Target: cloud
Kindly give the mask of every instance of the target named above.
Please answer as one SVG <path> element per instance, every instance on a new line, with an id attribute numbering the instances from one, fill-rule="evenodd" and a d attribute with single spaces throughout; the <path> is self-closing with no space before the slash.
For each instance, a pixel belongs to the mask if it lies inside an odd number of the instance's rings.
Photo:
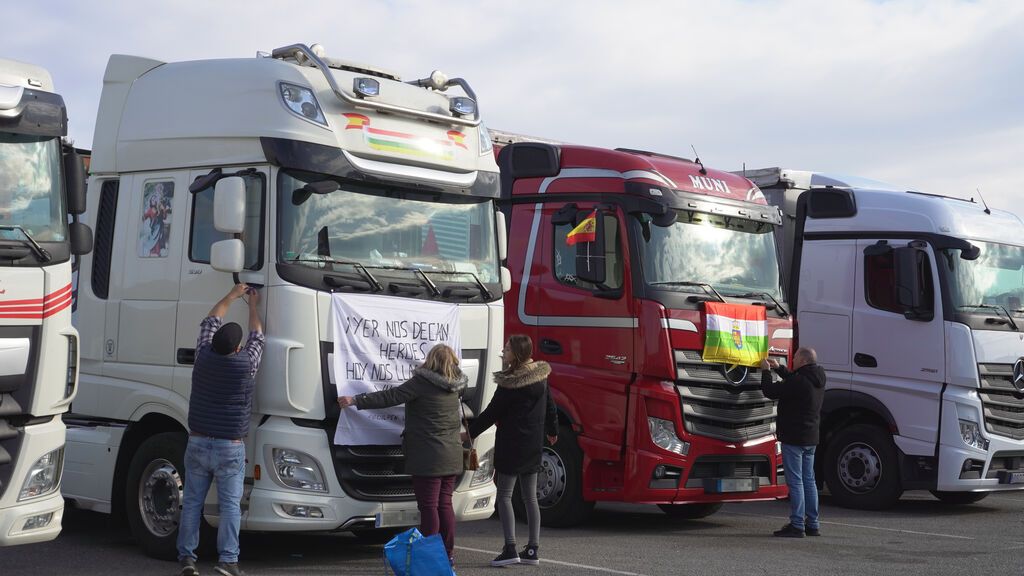
<path id="1" fill-rule="evenodd" d="M 253 56 L 255 52 L 297 42 L 322 42 L 330 55 L 392 69 L 407 77 L 423 77 L 436 67 L 471 81 L 488 125 L 505 130 L 600 146 L 627 146 L 692 157 L 691 143 L 708 165 L 728 169 L 776 165 L 856 174 L 938 193 L 968 195 L 979 186 L 990 204 L 1017 211 L 1015 175 L 1024 140 L 1024 34 L 1024 4 L 1007 0 L 967 2 L 941 1 L 872 2 L 861 0 L 810 1 L 630 2 L 570 0 L 477 3 L 469 0 L 288 3 L 184 0 L 172 3 L 24 2 L 5 8 L 5 21 L 25 24 L 7 27 L 0 41 L 0 54 L 47 66 L 68 103 L 72 136 L 82 146 L 90 145 L 106 59 L 113 53 L 130 53 L 168 60 Z"/>

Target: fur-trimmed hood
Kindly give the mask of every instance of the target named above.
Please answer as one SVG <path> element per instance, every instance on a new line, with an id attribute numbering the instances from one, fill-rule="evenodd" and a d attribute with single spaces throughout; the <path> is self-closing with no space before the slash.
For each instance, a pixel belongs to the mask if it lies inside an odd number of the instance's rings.
<path id="1" fill-rule="evenodd" d="M 551 371 L 550 365 L 544 361 L 534 361 L 525 364 L 513 371 L 505 370 L 493 373 L 493 376 L 496 383 L 499 387 L 513 389 L 525 387 L 544 380 L 550 375 Z"/>
<path id="2" fill-rule="evenodd" d="M 449 379 L 442 375 L 427 369 L 421 366 L 414 370 L 414 374 L 423 378 L 438 388 L 447 391 L 460 393 L 468 386 L 468 377 L 459 369 L 458 376 L 454 379 Z"/>

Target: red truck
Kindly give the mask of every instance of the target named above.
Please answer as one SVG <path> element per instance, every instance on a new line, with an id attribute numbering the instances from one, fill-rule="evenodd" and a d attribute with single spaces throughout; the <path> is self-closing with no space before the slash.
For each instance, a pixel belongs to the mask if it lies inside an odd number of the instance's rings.
<path id="1" fill-rule="evenodd" d="M 527 333 L 535 342 L 535 358 L 552 364 L 549 384 L 559 412 L 560 428 L 557 444 L 545 450 L 538 488 L 544 525 L 565 526 L 583 522 L 598 500 L 655 504 L 670 515 L 697 519 L 715 513 L 724 502 L 779 499 L 787 495 L 779 446 L 775 437 L 776 405 L 760 393 L 760 369 L 703 361 L 707 301 L 764 307 L 770 356 L 787 363 L 793 347 L 793 322 L 782 301 L 779 260 L 772 231 L 782 223 L 778 208 L 768 206 L 758 187 L 744 177 L 705 168 L 700 162 L 642 151 L 565 145 L 491 131 L 501 172 L 501 204 L 508 228 L 507 266 L 512 276 L 512 289 L 505 296 L 506 334 Z"/>

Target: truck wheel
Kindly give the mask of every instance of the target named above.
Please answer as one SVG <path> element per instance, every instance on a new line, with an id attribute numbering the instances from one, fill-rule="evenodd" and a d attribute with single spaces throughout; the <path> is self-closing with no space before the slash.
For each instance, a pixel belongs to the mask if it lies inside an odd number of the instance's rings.
<path id="1" fill-rule="evenodd" d="M 178 432 L 169 432 L 156 435 L 144 441 L 138 448 L 129 465 L 125 489 L 125 507 L 131 531 L 145 553 L 151 557 L 169 560 L 177 560 L 176 541 L 183 497 L 184 469 L 184 454 L 187 442 L 185 434 Z M 213 529 L 202 520 L 201 540 L 210 541 L 208 535 Z"/>
<path id="2" fill-rule="evenodd" d="M 672 517 L 682 519 L 699 519 L 712 515 L 721 509 L 723 505 L 722 503 L 698 503 L 696 504 L 659 504 L 658 506 L 663 512 Z"/>
<path id="3" fill-rule="evenodd" d="M 956 505 L 963 505 L 972 504 L 981 501 L 990 494 L 987 492 L 955 492 L 931 490 L 931 494 L 945 504 Z"/>
<path id="4" fill-rule="evenodd" d="M 855 424 L 838 432 L 829 444 L 825 457 L 823 470 L 830 493 L 839 505 L 850 508 L 873 510 L 887 509 L 895 504 L 903 493 L 896 448 L 889 433 L 876 426 L 865 424 Z"/>
<path id="5" fill-rule="evenodd" d="M 542 453 L 541 470 L 538 475 L 537 488 L 537 495 L 540 508 L 542 525 L 550 527 L 567 527 L 576 525 L 587 519 L 594 507 L 594 503 L 585 501 L 582 496 L 582 470 L 583 454 L 577 442 L 577 437 L 571 427 L 563 425 L 560 429 L 557 443 L 552 447 L 546 446 Z M 512 500 L 518 518 L 526 520 L 525 507 L 520 496 L 520 487 L 518 481 Z"/>

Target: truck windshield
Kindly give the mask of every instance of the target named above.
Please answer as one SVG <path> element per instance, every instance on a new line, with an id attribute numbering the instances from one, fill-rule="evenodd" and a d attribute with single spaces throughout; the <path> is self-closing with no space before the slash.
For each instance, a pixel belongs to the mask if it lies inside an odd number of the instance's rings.
<path id="1" fill-rule="evenodd" d="M 962 311 L 971 312 L 980 312 L 988 308 L 994 312 L 981 312 L 996 314 L 1004 312 L 1018 316 L 1024 314 L 1022 307 L 1024 296 L 1024 247 L 986 242 L 971 241 L 980 249 L 980 256 L 974 260 L 965 260 L 961 258 L 959 249 L 943 249 L 943 264 L 949 272 L 951 297 L 955 307 Z"/>
<path id="2" fill-rule="evenodd" d="M 705 283 L 724 295 L 768 294 L 781 300 L 779 268 L 772 225 L 765 223 L 680 210 L 677 222 L 667 228 L 649 224 L 649 240 L 643 240 L 645 234 L 641 235 L 644 280 L 650 285 L 670 286 L 674 289 L 704 294 L 705 289 L 693 283 Z"/>
<path id="3" fill-rule="evenodd" d="M 328 177 L 304 173 L 281 173 L 279 191 L 280 234 L 278 256 L 280 260 L 317 265 L 319 260 L 329 257 L 337 261 L 354 262 L 369 268 L 417 269 L 424 271 L 472 273 L 443 277 L 445 282 L 476 283 L 472 275 L 485 283 L 498 282 L 500 278 L 497 259 L 494 208 L 490 199 L 400 191 L 396 189 L 373 189 L 340 183 L 340 188 L 331 192 L 306 194 L 297 191 L 310 182 L 323 182 Z"/>
<path id="4" fill-rule="evenodd" d="M 61 182 L 61 167 L 60 143 L 58 138 L 19 135 L 0 132 L 0 226 L 12 227 L 19 226 L 37 242 L 63 242 L 66 237 L 67 224 Z M 0 240 L 7 239 L 23 240 L 24 236 L 16 229 L 0 229 Z"/>

